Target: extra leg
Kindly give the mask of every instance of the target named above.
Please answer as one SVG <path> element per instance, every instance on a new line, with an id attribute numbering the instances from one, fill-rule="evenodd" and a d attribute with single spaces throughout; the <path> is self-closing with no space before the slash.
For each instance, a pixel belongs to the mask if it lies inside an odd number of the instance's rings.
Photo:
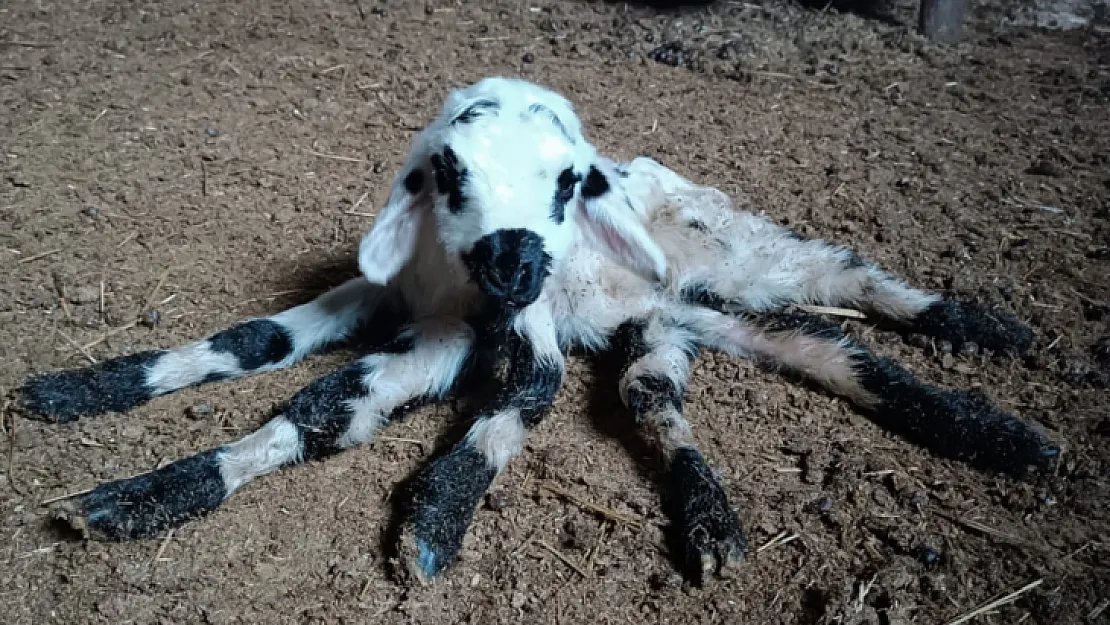
<path id="1" fill-rule="evenodd" d="M 480 366 L 474 379 L 492 377 L 494 389 L 465 438 L 425 468 L 413 483 L 413 497 L 401 530 L 399 549 L 402 576 L 423 584 L 454 563 L 477 506 L 495 478 L 522 449 L 529 429 L 538 424 L 546 414 L 562 382 L 564 365 L 547 308 L 534 305 L 521 313 L 508 337 L 503 354 L 490 367 Z"/>
<path id="2" fill-rule="evenodd" d="M 699 323 L 708 344 L 740 356 L 750 357 L 800 375 L 851 401 L 880 425 L 940 455 L 964 461 L 985 469 L 1001 471 L 1020 476 L 1026 475 L 1030 468 L 1043 472 L 1051 471 L 1058 459 L 1061 449 L 1036 426 L 999 409 L 982 393 L 940 389 L 925 383 L 891 359 L 879 357 L 843 333 L 839 326 L 816 316 L 803 313 L 768 313 L 752 320 L 756 325 L 723 314 L 714 321 L 703 319 Z"/>
<path id="3" fill-rule="evenodd" d="M 111 359 L 86 368 L 42 374 L 29 380 L 23 388 L 24 402 L 31 413 L 64 423 L 78 418 L 112 411 L 122 412 L 140 405 L 159 395 L 165 395 L 189 386 L 234 378 L 290 366 L 309 355 L 344 340 L 379 313 L 379 317 L 397 314 L 381 305 L 384 291 L 360 278 L 354 278 L 311 301 L 270 317 L 247 320 L 199 341 L 170 350 L 151 350 Z M 385 325 L 394 333 L 401 320 L 377 318 L 373 325 Z"/>
<path id="4" fill-rule="evenodd" d="M 630 409 L 636 421 L 659 451 L 666 468 L 666 484 L 686 569 L 702 580 L 713 571 L 724 577 L 743 559 L 747 543 L 740 520 L 730 504 L 726 492 L 716 479 L 694 442 L 689 425 L 683 416 L 683 397 L 690 364 L 698 349 L 698 337 L 680 324 L 654 317 L 646 321 L 630 321 L 619 327 L 612 338 L 612 347 L 623 362 L 619 390 L 623 401 Z"/>
<path id="5" fill-rule="evenodd" d="M 473 337 L 469 327 L 456 323 L 423 322 L 403 332 L 381 352 L 366 356 L 307 386 L 292 397 L 283 412 L 243 439 L 178 461 L 144 475 L 102 484 L 90 493 L 61 505 L 60 514 L 85 535 L 99 539 L 122 540 L 151 537 L 214 509 L 249 481 L 287 465 L 323 458 L 371 439 L 378 429 L 416 403 L 441 398 L 454 383 L 472 348 Z"/>
<path id="6" fill-rule="evenodd" d="M 996 352 L 1026 353 L 1034 341 L 1031 329 L 1005 310 L 983 306 L 975 302 L 946 299 L 939 294 L 917 289 L 862 258 L 852 250 L 819 240 L 803 240 L 776 226 L 760 223 L 762 227 L 776 232 L 765 232 L 755 259 L 745 261 L 759 270 L 753 273 L 743 272 L 736 275 L 722 271 L 688 282 L 681 293 L 687 302 L 723 312 L 763 312 L 794 304 L 856 308 L 884 324 L 949 342 L 957 349 L 964 343 L 973 343 Z"/>

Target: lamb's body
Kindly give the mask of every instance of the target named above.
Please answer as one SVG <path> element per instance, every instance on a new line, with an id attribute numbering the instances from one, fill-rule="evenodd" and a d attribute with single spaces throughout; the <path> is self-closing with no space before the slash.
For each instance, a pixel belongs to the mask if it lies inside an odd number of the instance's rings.
<path id="1" fill-rule="evenodd" d="M 287 367 L 330 346 L 346 342 L 367 354 L 300 391 L 263 427 L 243 439 L 171 464 L 147 475 L 102 485 L 61 510 L 73 525 L 95 536 L 118 539 L 151 536 L 215 508 L 252 479 L 287 465 L 328 456 L 371 439 L 379 429 L 417 403 L 473 391 L 483 396 L 469 434 L 420 473 L 400 545 L 405 570 L 423 580 L 452 563 L 478 501 L 500 471 L 522 448 L 529 429 L 540 423 L 562 383 L 565 354 L 571 349 L 610 350 L 619 357 L 621 398 L 660 451 L 678 500 L 673 514 L 690 564 L 701 571 L 738 562 L 746 545 L 739 520 L 697 448 L 681 408 L 690 362 L 703 347 L 750 358 L 800 374 L 847 398 L 882 424 L 942 454 L 1013 472 L 1052 466 L 1058 449 L 1035 428 L 997 409 L 984 396 L 936 389 L 843 335 L 837 325 L 791 309 L 796 304 L 851 306 L 878 320 L 956 343 L 970 340 L 990 349 L 1028 349 L 1032 333 L 1011 317 L 912 288 L 842 247 L 802 238 L 765 218 L 734 208 L 731 198 L 711 187 L 697 185 L 647 157 L 619 165 L 595 155 L 565 100 L 530 85 L 492 80 L 452 94 L 440 115 L 418 139 L 387 205 L 359 250 L 363 275 L 307 303 L 268 318 L 249 320 L 190 345 L 121 357 L 86 369 L 48 374 L 32 380 L 25 389 L 31 411 L 63 421 L 111 410 L 125 410 L 180 388 Z M 502 146 L 488 138 L 521 134 L 543 154 L 533 162 L 517 145 Z"/>

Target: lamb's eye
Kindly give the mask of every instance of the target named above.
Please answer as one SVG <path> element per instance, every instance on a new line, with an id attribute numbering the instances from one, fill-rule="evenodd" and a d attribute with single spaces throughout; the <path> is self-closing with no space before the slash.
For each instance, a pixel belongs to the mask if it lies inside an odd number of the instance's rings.
<path id="1" fill-rule="evenodd" d="M 561 172 L 557 180 L 557 189 L 556 198 L 558 202 L 564 203 L 569 202 L 573 196 L 575 185 L 580 181 L 581 177 L 574 172 L 570 167 Z"/>

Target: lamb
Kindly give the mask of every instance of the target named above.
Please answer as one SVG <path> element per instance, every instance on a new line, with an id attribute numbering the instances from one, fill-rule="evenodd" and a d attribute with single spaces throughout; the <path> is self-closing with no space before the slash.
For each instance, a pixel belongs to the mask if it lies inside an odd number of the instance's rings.
<path id="1" fill-rule="evenodd" d="M 615 163 L 589 143 L 570 101 L 547 88 L 522 80 L 492 76 L 449 93 L 438 116 L 416 137 L 382 211 L 359 245 L 359 275 L 306 303 L 265 318 L 248 319 L 190 344 L 121 356 L 86 368 L 41 374 L 28 380 L 22 392 L 28 412 L 59 423 L 111 411 L 124 411 L 187 387 L 223 381 L 292 366 L 312 354 L 343 346 L 359 350 L 361 357 L 295 393 L 270 420 L 248 436 L 135 477 L 108 482 L 57 507 L 56 513 L 89 539 L 124 540 L 154 537 L 217 508 L 252 480 L 283 467 L 328 457 L 363 443 L 418 404 L 463 396 L 475 399 L 474 421 L 466 435 L 417 474 L 397 545 L 400 577 L 424 584 L 453 564 L 478 503 L 501 471 L 520 453 L 530 430 L 540 425 L 563 382 L 565 358 L 573 351 L 611 353 L 620 364 L 619 394 L 634 424 L 656 448 L 677 502 L 673 520 L 683 548 L 680 565 L 702 582 L 741 563 L 748 545 L 739 516 L 698 448 L 683 412 L 683 396 L 693 359 L 704 349 L 747 358 L 813 383 L 847 400 L 878 423 L 937 454 L 1025 478 L 1053 471 L 1062 448 L 1037 426 L 1000 410 L 982 393 L 940 389 L 920 380 L 894 361 L 878 356 L 806 305 L 858 308 L 879 323 L 959 344 L 969 341 L 998 352 L 1023 353 L 1032 347 L 1033 331 L 1004 311 L 914 288 L 844 247 L 796 235 L 715 188 L 690 181 L 650 157 Z"/>

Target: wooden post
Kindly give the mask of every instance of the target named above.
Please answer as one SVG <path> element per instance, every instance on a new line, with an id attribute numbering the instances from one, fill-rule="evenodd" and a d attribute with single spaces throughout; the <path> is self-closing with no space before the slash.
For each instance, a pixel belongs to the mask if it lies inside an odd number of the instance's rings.
<path id="1" fill-rule="evenodd" d="M 956 43 L 962 38 L 964 15 L 968 0 L 921 0 L 919 12 L 919 33 L 932 40 L 941 43 Z"/>

